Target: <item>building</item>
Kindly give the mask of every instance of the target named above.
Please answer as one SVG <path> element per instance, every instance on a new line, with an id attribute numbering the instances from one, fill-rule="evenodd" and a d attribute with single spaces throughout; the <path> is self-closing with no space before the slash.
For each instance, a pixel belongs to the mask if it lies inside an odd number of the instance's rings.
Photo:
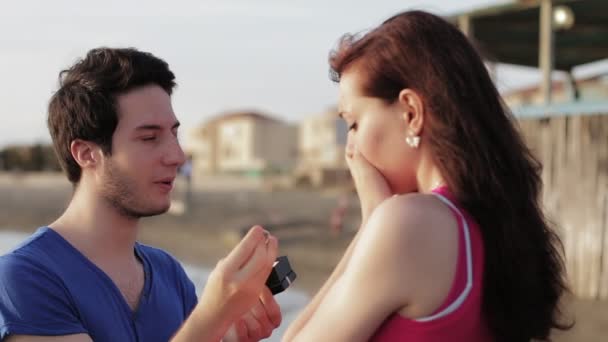
<path id="1" fill-rule="evenodd" d="M 582 77 L 576 80 L 554 80 L 552 83 L 552 103 L 558 104 L 577 101 L 582 102 L 593 102 L 602 101 L 608 98 L 608 70 L 588 77 Z M 541 91 L 540 85 L 533 85 L 531 86 L 522 88 L 502 94 L 505 101 L 511 108 L 533 105 L 543 105 L 543 95 Z"/>
<path id="2" fill-rule="evenodd" d="M 189 137 L 188 152 L 193 156 L 193 176 L 203 175 L 226 174 L 256 176 L 288 172 L 292 170 L 296 162 L 297 154 L 297 127 L 274 118 L 255 112 L 238 112 L 226 113 L 208 121 L 191 132 Z"/>
<path id="3" fill-rule="evenodd" d="M 302 182 L 309 183 L 314 186 L 319 186 L 343 181 L 349 179 L 349 173 L 345 158 L 345 150 L 347 134 L 348 133 L 346 123 L 340 119 L 336 110 L 332 109 L 319 114 L 306 118 L 300 123 L 299 130 L 298 153 L 298 163 L 294 174 L 297 182 L 302 183 Z"/>

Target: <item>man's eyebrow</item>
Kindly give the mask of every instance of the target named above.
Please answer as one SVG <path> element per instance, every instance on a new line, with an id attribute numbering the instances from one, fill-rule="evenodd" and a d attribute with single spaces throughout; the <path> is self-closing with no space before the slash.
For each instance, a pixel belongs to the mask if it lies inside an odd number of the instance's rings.
<path id="1" fill-rule="evenodd" d="M 145 125 L 141 125 L 137 127 L 136 126 L 136 130 L 160 130 L 163 128 L 159 125 L 149 124 L 143 124 Z"/>
<path id="2" fill-rule="evenodd" d="M 161 130 L 163 127 L 159 125 L 155 124 L 145 124 L 137 127 L 136 126 L 136 130 Z M 173 125 L 171 129 L 175 129 L 179 127 L 180 126 L 180 122 L 178 121 L 176 121 Z"/>

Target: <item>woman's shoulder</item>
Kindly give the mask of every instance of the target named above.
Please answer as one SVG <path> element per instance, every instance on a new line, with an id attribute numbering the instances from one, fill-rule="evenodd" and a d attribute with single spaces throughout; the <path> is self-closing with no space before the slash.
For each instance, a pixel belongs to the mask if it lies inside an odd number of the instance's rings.
<path id="1" fill-rule="evenodd" d="M 395 229 L 411 234 L 432 234 L 438 231 L 445 232 L 446 228 L 454 227 L 457 223 L 454 216 L 449 208 L 436 196 L 432 194 L 410 193 L 411 194 L 395 195 L 387 199 L 380 204 L 372 214 L 369 221 L 376 225 L 382 226 L 384 230 Z"/>
<path id="2" fill-rule="evenodd" d="M 352 267 L 357 268 L 357 263 L 370 262 L 384 269 L 385 275 L 378 275 L 392 282 L 386 286 L 402 293 L 404 302 L 409 303 L 416 313 L 426 311 L 426 307 L 435 307 L 437 301 L 441 301 L 449 290 L 455 270 L 455 261 L 458 255 L 458 222 L 448 207 L 432 194 L 409 194 L 394 196 L 381 203 L 371 215 L 353 252 L 359 256 L 354 258 Z M 423 303 L 419 303 L 419 298 L 426 298 Z"/>

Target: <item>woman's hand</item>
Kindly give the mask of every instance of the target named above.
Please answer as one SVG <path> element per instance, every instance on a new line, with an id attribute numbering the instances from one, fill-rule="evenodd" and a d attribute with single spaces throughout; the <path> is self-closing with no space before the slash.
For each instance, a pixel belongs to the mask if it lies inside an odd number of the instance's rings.
<path id="1" fill-rule="evenodd" d="M 355 146 L 349 144 L 346 150 L 346 160 L 356 187 L 357 193 L 360 201 L 362 220 L 364 225 L 375 208 L 383 201 L 392 195 L 388 183 L 384 177 L 358 150 Z"/>

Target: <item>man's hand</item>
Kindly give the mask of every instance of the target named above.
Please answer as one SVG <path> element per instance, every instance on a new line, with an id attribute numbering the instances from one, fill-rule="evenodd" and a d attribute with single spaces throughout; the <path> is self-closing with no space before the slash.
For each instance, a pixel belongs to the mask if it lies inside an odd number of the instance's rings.
<path id="1" fill-rule="evenodd" d="M 355 184 L 361 207 L 362 222 L 365 223 L 373 211 L 379 204 L 392 195 L 388 183 L 384 177 L 358 150 L 353 144 L 348 144 L 346 151 L 346 160 Z"/>
<path id="2" fill-rule="evenodd" d="M 222 341 L 225 342 L 251 342 L 260 340 L 271 336 L 273 330 L 277 328 L 280 324 L 282 319 L 280 308 L 269 289 L 265 288 L 259 298 L 259 302 L 238 321 L 233 324 L 228 331 Z"/>
<path id="3" fill-rule="evenodd" d="M 207 283 L 198 303 L 184 324 L 172 340 L 173 342 L 184 341 L 219 341 L 225 335 L 231 325 L 258 303 L 260 294 L 266 287 L 265 283 L 272 269 L 273 264 L 277 256 L 278 246 L 277 239 L 258 226 L 254 226 L 226 258 L 222 259 L 208 277 Z"/>

